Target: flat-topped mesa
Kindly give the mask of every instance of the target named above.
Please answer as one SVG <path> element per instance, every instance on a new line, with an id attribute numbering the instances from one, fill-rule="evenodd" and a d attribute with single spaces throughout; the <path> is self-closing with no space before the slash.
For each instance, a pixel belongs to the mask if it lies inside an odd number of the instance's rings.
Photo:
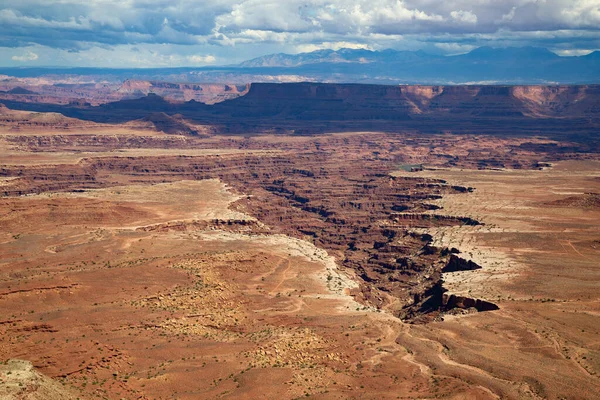
<path id="1" fill-rule="evenodd" d="M 336 102 L 363 107 L 381 107 L 393 109 L 392 115 L 388 115 L 388 119 L 396 118 L 404 111 L 407 117 L 414 114 L 448 112 L 453 113 L 462 112 L 485 116 L 528 116 L 533 117 L 574 116 L 599 112 L 589 105 L 596 104 L 600 96 L 600 85 L 542 86 L 500 86 L 478 85 L 450 86 L 427 86 L 419 85 L 397 86 L 354 84 L 302 83 L 279 84 L 273 83 L 253 83 L 245 96 L 238 99 L 237 103 L 253 103 L 259 101 L 269 105 L 276 101 L 283 110 L 283 102 L 304 102 L 309 101 L 326 102 L 331 105 Z"/>
<path id="2" fill-rule="evenodd" d="M 457 86 L 451 85 L 447 86 L 403 85 L 353 84 L 322 83 L 305 82 L 301 83 L 252 83 L 245 98 L 288 98 L 292 99 L 305 98 L 335 99 L 351 100 L 356 98 L 369 99 L 407 99 L 409 95 L 418 98 L 433 98 L 441 95 L 448 96 L 457 96 L 461 98 L 480 96 L 503 96 L 508 97 L 513 96 L 516 88 L 559 88 L 559 86 L 524 86 L 492 85 L 465 85 Z M 565 86 L 578 91 L 584 90 L 590 86 Z"/>
<path id="3" fill-rule="evenodd" d="M 403 93 L 399 86 L 344 84 L 298 83 L 292 84 L 272 84 L 256 83 L 251 85 L 247 94 L 233 101 L 223 103 L 223 106 L 235 106 L 237 110 L 231 110 L 237 115 L 246 117 L 255 116 L 273 116 L 280 119 L 334 121 L 343 120 L 407 120 L 414 111 L 414 104 Z"/>
<path id="4" fill-rule="evenodd" d="M 216 133 L 234 134 L 263 133 L 306 135 L 328 132 L 366 131 L 439 133 L 444 132 L 457 132 L 509 136 L 546 134 L 549 138 L 569 139 L 574 138 L 587 142 L 593 141 L 600 122 L 600 86 L 544 86 L 540 88 L 529 86 L 488 86 L 482 85 L 460 86 L 416 86 L 308 83 L 254 83 L 243 96 L 233 92 L 244 88 L 232 88 L 225 92 L 239 97 L 208 105 L 185 96 L 175 98 L 149 94 L 145 97 L 92 106 L 45 104 L 42 99 L 35 103 L 1 98 L 8 108 L 22 110 L 60 113 L 66 116 L 96 122 L 127 122 L 143 118 L 152 112 L 162 112 L 171 116 L 179 114 L 192 123 L 210 127 Z"/>
<path id="5" fill-rule="evenodd" d="M 539 115 L 540 111 L 536 108 L 535 113 L 530 111 L 531 103 L 525 103 L 513 94 L 514 87 L 506 86 L 393 86 L 375 85 L 306 83 L 284 84 L 257 83 L 251 85 L 248 94 L 230 103 L 240 107 L 239 115 L 247 116 L 264 114 L 273 116 L 279 119 L 314 120 L 410 120 L 417 116 L 426 116 L 436 118 L 443 114 L 458 116 L 462 114 L 489 118 L 522 117 L 526 115 Z"/>
<path id="6" fill-rule="evenodd" d="M 210 104 L 221 101 L 235 98 L 246 93 L 248 86 L 244 85 L 218 84 L 192 83 L 177 83 L 157 81 L 137 80 L 130 79 L 122 83 L 120 87 L 116 90 L 115 95 L 120 95 L 122 99 L 140 97 L 153 93 L 173 101 L 188 101 L 192 100 Z"/>
<path id="7" fill-rule="evenodd" d="M 281 98 L 294 99 L 307 98 L 313 98 L 327 100 L 340 100 L 349 101 L 363 99 L 371 99 L 376 100 L 383 99 L 403 99 L 406 97 L 402 86 L 373 85 L 367 84 L 337 84 L 315 83 L 299 83 L 285 84 L 263 83 L 252 83 L 246 97 L 254 99 Z"/>

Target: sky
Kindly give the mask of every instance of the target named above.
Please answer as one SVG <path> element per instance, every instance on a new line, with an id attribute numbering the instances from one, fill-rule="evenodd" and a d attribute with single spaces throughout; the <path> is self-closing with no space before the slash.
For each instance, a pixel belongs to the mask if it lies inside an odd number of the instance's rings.
<path id="1" fill-rule="evenodd" d="M 166 67 L 228 65 L 272 53 L 295 53 L 326 49 L 346 48 L 420 50 L 438 54 L 461 54 L 480 46 L 507 47 L 535 46 L 544 47 L 564 56 L 582 55 L 600 49 L 600 0 L 286 0 L 0 0 L 0 66 Z"/>

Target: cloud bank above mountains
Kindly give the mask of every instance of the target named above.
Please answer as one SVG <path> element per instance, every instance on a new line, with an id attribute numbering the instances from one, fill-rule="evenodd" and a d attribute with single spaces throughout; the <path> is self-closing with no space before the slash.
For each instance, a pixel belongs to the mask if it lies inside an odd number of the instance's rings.
<path id="1" fill-rule="evenodd" d="M 337 49 L 343 47 L 376 49 L 391 48 L 409 50 L 421 49 L 446 54 L 466 52 L 478 46 L 535 46 L 546 47 L 562 55 L 580 55 L 600 48 L 600 0 L 372 0 L 176 0 L 4 0 L 0 6 L 0 62 L 4 65 L 63 65 L 133 67 L 230 64 L 268 53 L 309 51 L 324 48 Z"/>

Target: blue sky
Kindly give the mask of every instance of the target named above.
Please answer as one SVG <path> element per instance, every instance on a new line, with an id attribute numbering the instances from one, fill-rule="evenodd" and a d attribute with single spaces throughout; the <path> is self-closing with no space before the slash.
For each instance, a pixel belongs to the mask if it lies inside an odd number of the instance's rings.
<path id="1" fill-rule="evenodd" d="M 53 66 L 152 67 L 226 65 L 267 54 L 280 52 L 295 53 L 327 48 L 349 48 L 420 50 L 443 54 L 460 54 L 483 45 L 496 47 L 533 45 L 547 48 L 561 55 L 581 55 L 600 48 L 600 0 L 272 0 L 3 0 L 0 4 L 0 66 Z"/>

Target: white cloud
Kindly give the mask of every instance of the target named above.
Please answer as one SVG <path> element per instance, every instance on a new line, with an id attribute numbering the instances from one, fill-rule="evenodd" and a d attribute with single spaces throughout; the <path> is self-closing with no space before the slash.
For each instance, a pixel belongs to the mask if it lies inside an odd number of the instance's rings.
<path id="1" fill-rule="evenodd" d="M 508 13 L 502 15 L 500 19 L 495 21 L 496 24 L 509 23 L 514 19 L 516 11 L 516 7 L 512 7 Z"/>
<path id="2" fill-rule="evenodd" d="M 469 11 L 457 10 L 459 11 L 453 11 L 449 14 L 455 21 L 463 23 L 472 24 L 476 24 L 478 20 L 478 19 L 476 15 Z"/>
<path id="3" fill-rule="evenodd" d="M 252 57 L 274 50 L 287 52 L 329 48 L 361 46 L 376 49 L 392 47 L 412 50 L 422 48 L 452 52 L 482 45 L 534 45 L 558 49 L 562 51 L 600 48 L 600 0 L 385 0 L 87 0 L 1 0 L 0 5 L 0 55 L 0 63 L 21 62 L 24 55 L 2 50 L 10 48 L 22 50 L 33 46 L 93 54 L 104 48 L 129 60 L 133 59 L 120 51 L 123 47 L 143 45 L 152 46 L 162 57 L 154 58 L 148 53 L 130 62 L 139 64 L 155 62 L 166 65 L 182 62 L 196 62 L 186 57 L 210 54 L 223 63 L 230 63 L 244 53 Z M 52 58 L 36 51 L 40 56 L 40 63 L 50 62 Z M 174 54 L 158 45 L 176 47 L 180 53 Z M 235 51 L 225 49 L 217 53 L 213 48 L 235 46 Z"/>
<path id="4" fill-rule="evenodd" d="M 194 64 L 208 64 L 217 62 L 215 57 L 211 55 L 203 56 L 195 55 L 191 55 L 193 56 L 187 56 L 186 59 L 190 62 Z"/>
<path id="5" fill-rule="evenodd" d="M 37 54 L 30 51 L 20 56 L 16 55 L 11 58 L 14 61 L 24 62 L 37 60 L 39 58 Z"/>
<path id="6" fill-rule="evenodd" d="M 467 53 L 478 47 L 473 45 L 468 45 L 456 43 L 435 43 L 434 46 L 444 51 L 444 53 L 451 55 L 462 54 Z"/>
<path id="7" fill-rule="evenodd" d="M 333 50 L 339 50 L 343 48 L 354 49 L 360 49 L 373 50 L 373 47 L 367 44 L 340 41 L 338 42 L 325 42 L 317 44 L 301 44 L 295 47 L 296 52 L 300 53 L 309 52 L 328 49 Z"/>
<path id="8" fill-rule="evenodd" d="M 593 52 L 595 50 L 585 49 L 568 49 L 564 50 L 555 50 L 555 54 L 556 53 L 561 56 L 584 56 L 589 54 Z"/>

